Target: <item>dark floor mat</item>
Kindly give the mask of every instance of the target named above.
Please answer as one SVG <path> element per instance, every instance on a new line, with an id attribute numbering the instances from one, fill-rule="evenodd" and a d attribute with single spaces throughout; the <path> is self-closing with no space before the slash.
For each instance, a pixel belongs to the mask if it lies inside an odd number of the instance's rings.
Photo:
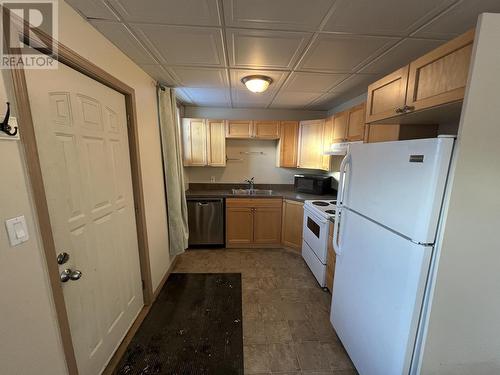
<path id="1" fill-rule="evenodd" d="M 130 344 L 115 372 L 120 375 L 179 374 L 243 374 L 242 296 L 241 287 L 241 273 L 200 274 L 196 273 L 175 273 L 170 275 L 156 301 Z"/>

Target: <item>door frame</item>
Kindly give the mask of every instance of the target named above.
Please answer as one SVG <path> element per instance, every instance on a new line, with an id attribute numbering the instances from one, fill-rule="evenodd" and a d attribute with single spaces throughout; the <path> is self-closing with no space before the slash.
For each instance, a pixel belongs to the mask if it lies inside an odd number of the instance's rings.
<path id="1" fill-rule="evenodd" d="M 10 69 L 20 131 L 20 142 L 23 148 L 30 183 L 36 209 L 36 213 L 50 285 L 64 353 L 69 374 L 78 374 L 76 359 L 70 329 L 68 316 L 56 261 L 57 250 L 55 246 L 39 156 L 24 69 Z M 137 120 L 135 93 L 134 89 L 72 50 L 46 34 L 36 31 L 37 37 L 47 44 L 54 42 L 58 49 L 57 60 L 80 73 L 124 95 L 127 118 L 127 128 L 135 214 L 136 223 L 143 296 L 145 306 L 150 306 L 154 299 L 150 266 L 145 211 L 144 191 L 141 170 L 139 143 L 139 132 Z M 30 44 L 23 27 L 22 35 L 26 44 Z M 138 319 L 144 314 L 140 313 Z"/>

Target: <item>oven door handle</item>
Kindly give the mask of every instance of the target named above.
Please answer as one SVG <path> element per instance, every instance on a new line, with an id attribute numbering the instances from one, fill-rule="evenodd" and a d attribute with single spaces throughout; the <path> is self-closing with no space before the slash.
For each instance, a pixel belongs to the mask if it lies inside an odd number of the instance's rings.
<path id="1" fill-rule="evenodd" d="M 333 236 L 332 244 L 334 250 L 337 255 L 341 255 L 342 251 L 342 243 L 339 237 L 340 225 L 340 217 L 342 209 L 342 203 L 344 196 L 345 178 L 346 170 L 347 166 L 350 162 L 351 157 L 349 151 L 342 161 L 340 168 L 340 173 L 338 187 L 339 196 L 337 198 L 336 208 L 334 217 Z"/>

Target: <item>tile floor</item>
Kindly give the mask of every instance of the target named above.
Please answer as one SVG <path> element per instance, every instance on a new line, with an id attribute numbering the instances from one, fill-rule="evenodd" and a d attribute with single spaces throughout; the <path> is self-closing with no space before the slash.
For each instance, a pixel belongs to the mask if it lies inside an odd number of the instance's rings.
<path id="1" fill-rule="evenodd" d="M 326 374 L 345 375 L 358 374 L 329 322 L 329 312 L 331 295 L 321 289 L 299 254 L 279 249 L 227 250 L 190 250 L 180 256 L 173 272 L 236 272 L 242 274 L 244 355 L 245 374 L 297 374 L 322 375 Z"/>

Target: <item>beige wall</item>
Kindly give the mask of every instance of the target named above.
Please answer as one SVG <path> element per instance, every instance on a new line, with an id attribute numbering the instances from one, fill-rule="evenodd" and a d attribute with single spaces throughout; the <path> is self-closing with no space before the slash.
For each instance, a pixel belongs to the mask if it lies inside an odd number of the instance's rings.
<path id="1" fill-rule="evenodd" d="M 0 141 L 0 168 L 1 172 L 0 195 L 0 237 L 0 294 L 2 298 L 0 306 L 0 374 L 63 374 L 67 372 L 63 354 L 41 246 L 22 148 L 18 141 Z M 93 28 L 66 4 L 60 0 L 59 34 L 61 42 L 135 89 L 136 97 L 142 172 L 144 182 L 147 226 L 153 283 L 154 288 L 158 285 L 170 265 L 167 231 L 165 202 L 157 117 L 155 90 L 152 79 Z M 29 241 L 15 248 L 9 246 L 3 221 L 8 218 L 19 215 L 26 216 L 30 237 Z M 5 87 L 3 78 L 0 83 L 0 113 L 3 113 L 3 104 L 7 99 L 14 102 L 9 81 Z M 8 73 L 4 71 L 3 77 L 8 78 Z"/>
<path id="2" fill-rule="evenodd" d="M 18 141 L 0 139 L 0 171 L 1 175 L 0 186 L 0 344 L 0 374 L 63 374 L 67 372 L 65 363 L 48 280 L 43 252 L 39 239 L 38 227 L 34 219 L 35 214 L 21 148 Z M 16 247 L 10 247 L 4 224 L 4 220 L 23 214 L 26 218 L 30 240 Z M 12 102 L 13 98 L 6 93 L 3 77 L 0 75 L 0 115 L 4 113 L 4 103 L 8 100 Z M 4 77 L 8 78 L 8 72 L 3 71 Z"/>
<path id="3" fill-rule="evenodd" d="M 479 374 L 500 374 L 500 241 L 498 236 L 500 225 L 500 167 L 500 108 L 499 104 L 500 80 L 500 51 L 498 47 L 500 38 L 500 14 L 485 14 L 480 18 L 470 78 L 470 84 L 467 91 L 458 136 L 454 173 L 451 177 L 452 186 L 446 211 L 446 221 L 442 232 L 441 247 L 433 298 L 428 323 L 428 332 L 423 355 L 422 374 L 458 375 Z"/>
<path id="4" fill-rule="evenodd" d="M 226 139 L 226 153 L 228 158 L 243 159 L 240 161 L 228 161 L 226 167 L 188 167 L 184 168 L 187 178 L 190 183 L 204 182 L 212 182 L 211 177 L 215 177 L 215 182 L 220 183 L 241 183 L 244 179 L 255 177 L 255 183 L 286 184 L 293 184 L 294 181 L 293 176 L 298 173 L 312 173 L 323 174 L 326 172 L 315 170 L 310 170 L 286 168 L 280 168 L 276 167 L 277 148 L 277 141 L 273 140 L 248 140 Z M 263 152 L 265 155 L 255 154 L 239 154 L 242 152 Z"/>

